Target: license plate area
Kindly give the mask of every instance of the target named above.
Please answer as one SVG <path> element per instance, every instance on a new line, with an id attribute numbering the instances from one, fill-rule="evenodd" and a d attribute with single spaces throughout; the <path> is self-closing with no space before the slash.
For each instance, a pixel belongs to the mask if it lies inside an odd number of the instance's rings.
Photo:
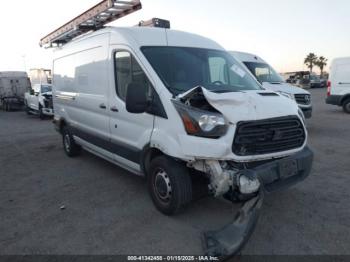
<path id="1" fill-rule="evenodd" d="M 279 167 L 279 170 L 280 178 L 284 179 L 290 177 L 294 176 L 298 174 L 298 167 L 297 160 L 291 159 L 281 160 Z"/>

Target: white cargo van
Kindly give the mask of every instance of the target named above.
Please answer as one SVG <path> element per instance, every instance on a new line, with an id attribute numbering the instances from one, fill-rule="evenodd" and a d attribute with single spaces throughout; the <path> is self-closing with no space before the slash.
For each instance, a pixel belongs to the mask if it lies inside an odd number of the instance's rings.
<path id="1" fill-rule="evenodd" d="M 229 51 L 237 60 L 241 61 L 254 76 L 263 86 L 264 88 L 275 91 L 295 101 L 304 114 L 305 118 L 311 118 L 312 114 L 312 107 L 311 96 L 309 92 L 301 88 L 297 87 L 285 82 L 284 80 L 268 63 L 258 56 L 253 54 L 243 52 L 233 51 Z"/>
<path id="2" fill-rule="evenodd" d="M 343 58 L 337 58 L 332 61 L 330 71 L 329 80 L 327 86 L 328 86 L 326 102 L 328 104 L 342 106 L 345 112 L 350 113 L 350 57 L 345 57 Z"/>
<path id="3" fill-rule="evenodd" d="M 192 178 L 198 175 L 207 181 L 209 192 L 214 196 L 244 203 L 231 225 L 217 232 L 209 232 L 205 234 L 206 254 L 231 255 L 239 251 L 252 233 L 257 220 L 264 194 L 289 187 L 306 178 L 310 173 L 313 155 L 307 144 L 307 133 L 302 114 L 294 101 L 273 91 L 264 90 L 245 67 L 214 41 L 197 35 L 168 29 L 170 23 L 153 18 L 151 25 L 158 28 L 145 27 L 145 22 L 136 27 L 124 28 L 107 27 L 96 30 L 95 24 L 88 25 L 90 20 L 103 18 L 105 22 L 113 19 L 107 15 L 119 17 L 139 8 L 138 1 L 131 1 L 118 11 L 118 6 L 127 1 L 108 1 L 102 2 L 41 40 L 41 44 L 57 45 L 53 63 L 53 86 L 54 124 L 62 136 L 63 148 L 69 157 L 77 156 L 82 148 L 132 172 L 146 177 L 150 195 L 156 207 L 165 214 L 171 215 L 190 203 L 193 197 Z M 101 15 L 101 5 L 107 6 L 107 10 Z M 83 30 L 91 27 L 96 31 L 87 33 Z M 77 37 L 82 32 L 86 33 Z"/>

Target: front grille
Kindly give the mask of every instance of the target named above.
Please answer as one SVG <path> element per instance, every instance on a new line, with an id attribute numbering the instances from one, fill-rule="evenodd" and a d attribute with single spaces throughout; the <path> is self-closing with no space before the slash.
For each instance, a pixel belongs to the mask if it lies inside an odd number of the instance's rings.
<path id="1" fill-rule="evenodd" d="M 308 94 L 295 94 L 294 96 L 296 101 L 298 104 L 307 105 L 311 104 L 311 96 Z"/>
<path id="2" fill-rule="evenodd" d="M 242 156 L 266 154 L 289 150 L 301 147 L 306 139 L 304 128 L 299 118 L 292 116 L 284 117 L 253 121 L 243 122 L 238 122 L 234 141 L 232 147 L 232 151 L 237 155 Z"/>

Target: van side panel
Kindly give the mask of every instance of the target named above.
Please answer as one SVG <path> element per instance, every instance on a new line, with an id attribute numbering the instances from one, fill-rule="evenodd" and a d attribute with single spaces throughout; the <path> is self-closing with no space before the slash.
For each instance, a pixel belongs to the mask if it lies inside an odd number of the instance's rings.
<path id="1" fill-rule="evenodd" d="M 55 113 L 55 118 L 63 118 L 67 122 L 78 137 L 89 138 L 90 142 L 94 143 L 94 140 L 98 141 L 102 140 L 108 142 L 110 139 L 108 106 L 108 34 L 101 34 L 84 40 L 77 43 L 78 47 L 77 49 L 74 44 L 65 46 L 61 53 L 54 61 L 53 89 Z"/>
<path id="2" fill-rule="evenodd" d="M 350 94 L 350 59 L 347 61 L 345 61 L 341 63 L 336 63 L 338 64 L 334 65 L 332 79 L 333 79 L 332 83 L 333 87 L 331 90 L 331 93 L 337 95 L 343 95 Z"/>

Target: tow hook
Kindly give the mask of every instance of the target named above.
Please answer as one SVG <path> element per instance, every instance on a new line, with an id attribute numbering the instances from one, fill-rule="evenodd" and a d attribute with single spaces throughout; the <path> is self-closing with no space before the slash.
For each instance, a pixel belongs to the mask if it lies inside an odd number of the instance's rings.
<path id="1" fill-rule="evenodd" d="M 252 234 L 257 223 L 260 214 L 260 210 L 263 202 L 264 195 L 262 190 L 259 190 L 259 193 L 254 197 L 243 204 L 236 214 L 234 219 L 232 223 L 226 225 L 222 228 L 216 231 L 208 231 L 203 234 L 203 243 L 206 255 L 219 257 L 220 258 L 226 259 L 233 256 L 238 254 L 248 240 Z"/>

